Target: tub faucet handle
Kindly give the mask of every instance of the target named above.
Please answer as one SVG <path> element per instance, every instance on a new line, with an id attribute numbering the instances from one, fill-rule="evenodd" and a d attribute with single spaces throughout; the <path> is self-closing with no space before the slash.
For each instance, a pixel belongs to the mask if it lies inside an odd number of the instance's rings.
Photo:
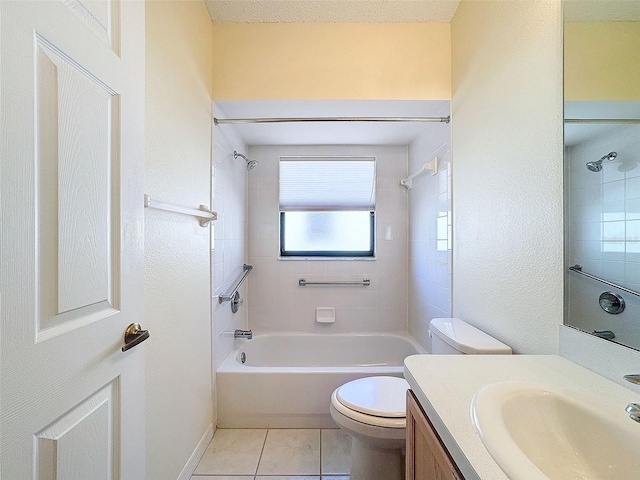
<path id="1" fill-rule="evenodd" d="M 252 340 L 252 331 L 250 330 L 246 330 L 236 329 L 234 332 L 234 338 L 244 338 L 248 340 Z"/>

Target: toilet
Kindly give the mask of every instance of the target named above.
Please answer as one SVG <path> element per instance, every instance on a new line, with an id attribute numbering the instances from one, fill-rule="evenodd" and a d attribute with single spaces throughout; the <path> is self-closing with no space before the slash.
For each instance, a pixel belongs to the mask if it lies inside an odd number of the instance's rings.
<path id="1" fill-rule="evenodd" d="M 401 480 L 404 476 L 404 450 L 406 439 L 406 391 L 410 386 L 403 378 L 387 376 L 374 376 L 353 380 L 337 388 L 331 395 L 330 414 L 337 425 L 352 436 L 350 480 Z M 512 348 L 457 318 L 435 318 L 430 323 L 429 332 L 432 342 L 432 354 L 512 354 Z"/>

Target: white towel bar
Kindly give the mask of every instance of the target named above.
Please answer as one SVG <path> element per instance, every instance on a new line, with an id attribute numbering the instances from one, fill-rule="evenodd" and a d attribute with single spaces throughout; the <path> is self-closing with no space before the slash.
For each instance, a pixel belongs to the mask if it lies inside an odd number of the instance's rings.
<path id="1" fill-rule="evenodd" d="M 412 187 L 412 183 L 413 179 L 421 175 L 426 172 L 431 172 L 432 176 L 438 174 L 438 158 L 436 155 L 431 161 L 426 163 L 422 165 L 421 169 L 417 172 L 404 179 L 400 181 L 400 184 L 408 189 L 409 191 Z"/>
<path id="2" fill-rule="evenodd" d="M 217 220 L 217 213 L 212 211 L 204 205 L 200 205 L 199 209 L 190 208 L 159 201 L 152 199 L 149 195 L 145 194 L 144 197 L 144 208 L 153 208 L 177 213 L 194 216 L 198 218 L 201 227 L 207 227 L 211 221 Z"/>

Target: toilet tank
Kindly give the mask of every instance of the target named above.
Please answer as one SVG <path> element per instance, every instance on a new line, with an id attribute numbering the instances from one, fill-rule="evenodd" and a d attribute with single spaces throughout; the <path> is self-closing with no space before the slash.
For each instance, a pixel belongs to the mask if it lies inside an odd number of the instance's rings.
<path id="1" fill-rule="evenodd" d="M 431 320 L 429 329 L 432 342 L 432 354 L 512 354 L 511 348 L 503 343 L 469 324 L 457 318 L 435 318 Z"/>

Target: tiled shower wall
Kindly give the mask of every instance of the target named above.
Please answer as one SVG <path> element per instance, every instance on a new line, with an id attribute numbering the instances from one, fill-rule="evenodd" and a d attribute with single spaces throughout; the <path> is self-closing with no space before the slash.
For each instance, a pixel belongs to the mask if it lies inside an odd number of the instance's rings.
<path id="1" fill-rule="evenodd" d="M 212 303 L 213 319 L 213 350 L 214 368 L 216 369 L 233 348 L 234 341 L 233 332 L 236 328 L 247 329 L 247 308 L 241 307 L 237 313 L 232 314 L 229 301 L 219 305 L 217 298 L 221 294 L 229 294 L 238 279 L 243 273 L 242 269 L 246 256 L 247 171 L 244 160 L 232 157 L 234 150 L 247 155 L 246 146 L 231 124 L 214 127 L 213 136 L 212 201 L 212 209 L 218 213 L 218 220 L 213 223 L 211 259 L 213 267 L 212 271 L 213 299 Z M 219 118 L 224 118 L 223 113 L 214 105 L 214 115 Z M 246 299 L 246 282 L 240 290 L 242 298 Z"/>
<path id="2" fill-rule="evenodd" d="M 250 328 L 259 331 L 288 331 L 330 333 L 346 332 L 407 331 L 407 298 L 408 242 L 407 193 L 399 182 L 407 173 L 408 150 L 406 146 L 253 146 L 249 148 L 250 157 L 261 163 L 248 174 L 248 262 L 256 267 L 248 280 L 249 285 L 248 306 Z M 279 157 L 285 155 L 342 155 L 375 156 L 377 163 L 377 203 L 376 210 L 377 258 L 373 260 L 279 260 L 278 167 Z M 368 287 L 354 286 L 329 287 L 317 286 L 300 287 L 297 280 L 302 277 L 310 281 L 332 280 L 339 281 L 370 279 L 372 284 Z M 320 324 L 315 321 L 316 307 L 336 307 L 336 321 L 332 324 Z"/>
<path id="3" fill-rule="evenodd" d="M 427 172 L 413 180 L 413 188 L 408 192 L 409 200 L 409 296 L 408 300 L 409 332 L 429 351 L 431 346 L 428 331 L 429 322 L 432 318 L 451 317 L 451 205 L 450 128 L 448 124 L 441 123 L 430 127 L 429 133 L 412 143 L 409 149 L 409 173 L 417 172 L 425 164 L 437 156 L 439 160 L 439 171 L 435 176 Z M 448 108 L 438 115 L 448 115 Z"/>
<path id="4" fill-rule="evenodd" d="M 623 126 L 613 126 L 598 135 L 590 135 L 590 140 L 566 148 L 566 176 L 569 192 L 567 206 L 568 225 L 566 258 L 569 265 L 580 264 L 586 272 L 640 292 L 640 154 L 640 127 L 636 125 Z M 626 303 L 626 311 L 617 315 L 606 314 L 599 306 L 598 297 L 603 292 L 615 289 L 573 273 L 568 273 L 568 304 L 566 310 L 569 323 L 586 331 L 601 330 L 611 330 L 625 343 L 625 339 L 636 345 L 640 345 L 640 303 L 636 297 L 620 292 Z M 590 172 L 585 164 L 598 159 L 612 151 L 617 152 L 618 158 L 612 162 L 604 161 L 601 172 Z"/>

